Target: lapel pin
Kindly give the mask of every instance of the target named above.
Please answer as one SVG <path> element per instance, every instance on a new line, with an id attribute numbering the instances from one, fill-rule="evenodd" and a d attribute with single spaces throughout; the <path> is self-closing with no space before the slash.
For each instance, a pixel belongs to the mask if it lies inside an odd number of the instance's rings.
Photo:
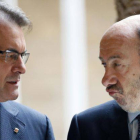
<path id="1" fill-rule="evenodd" d="M 14 130 L 15 133 L 18 133 L 19 131 L 18 127 L 17 129 L 16 127 Z"/>

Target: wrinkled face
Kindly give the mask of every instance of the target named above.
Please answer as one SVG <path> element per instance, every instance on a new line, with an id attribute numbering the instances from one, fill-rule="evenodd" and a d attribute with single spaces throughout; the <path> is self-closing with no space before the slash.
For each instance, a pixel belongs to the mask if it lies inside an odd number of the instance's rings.
<path id="1" fill-rule="evenodd" d="M 18 90 L 20 79 L 20 75 L 25 73 L 26 69 L 21 57 L 20 55 L 18 59 L 15 63 L 5 62 L 2 56 L 2 54 L 0 54 L 0 102 L 3 102 L 9 100 L 13 100 L 17 98 L 18 96 Z M 1 24 L 0 25 L 0 51 L 4 51 L 8 49 L 18 51 L 16 52 L 23 53 L 25 50 L 25 42 L 23 33 L 21 29 L 15 25 L 8 22 L 9 23 Z"/>
<path id="2" fill-rule="evenodd" d="M 105 73 L 102 80 L 102 84 L 106 87 L 106 91 L 108 92 L 110 96 L 114 98 L 117 102 L 125 111 L 129 112 L 133 112 L 140 111 L 140 57 L 138 54 L 138 50 L 135 42 L 137 41 L 133 39 L 129 39 L 118 35 L 114 35 L 109 37 L 105 35 L 101 41 L 100 48 L 100 55 L 99 57 L 102 63 L 105 68 Z"/>

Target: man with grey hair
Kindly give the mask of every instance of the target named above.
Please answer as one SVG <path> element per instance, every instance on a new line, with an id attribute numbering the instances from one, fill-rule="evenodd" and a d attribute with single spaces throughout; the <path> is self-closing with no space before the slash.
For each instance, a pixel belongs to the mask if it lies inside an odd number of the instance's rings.
<path id="1" fill-rule="evenodd" d="M 105 73 L 102 80 L 102 84 L 106 87 L 106 90 L 110 96 L 114 98 L 114 100 L 98 106 L 87 110 L 74 116 L 71 124 L 68 136 L 68 140 L 140 140 L 140 15 L 135 15 L 137 16 L 132 16 L 114 24 L 114 25 L 109 28 L 103 36 L 100 43 L 100 51 L 99 58 L 101 62 L 105 69 Z"/>
<path id="2" fill-rule="evenodd" d="M 23 32 L 23 28 L 25 28 L 25 27 L 29 29 L 31 28 L 31 22 L 19 8 L 13 8 L 6 4 L 2 2 L 0 2 L 0 140 L 54 140 L 54 137 L 52 127 L 50 122 L 48 118 L 44 115 L 34 110 L 15 102 L 9 100 L 15 100 L 18 96 L 18 91 L 20 79 L 20 75 L 25 73 L 26 71 L 25 63 L 27 62 L 30 53 L 28 53 L 26 49 L 26 45 Z"/>

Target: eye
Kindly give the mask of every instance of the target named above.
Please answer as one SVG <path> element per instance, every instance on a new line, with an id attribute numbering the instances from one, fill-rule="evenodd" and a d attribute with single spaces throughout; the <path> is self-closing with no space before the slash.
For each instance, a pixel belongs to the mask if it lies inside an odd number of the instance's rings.
<path id="1" fill-rule="evenodd" d="M 106 63 L 102 63 L 103 66 L 106 67 Z"/>
<path id="2" fill-rule="evenodd" d="M 118 67 L 122 65 L 118 63 L 114 63 L 114 67 Z"/>
<path id="3" fill-rule="evenodd" d="M 17 60 L 18 59 L 18 55 L 15 53 L 8 53 L 7 57 L 10 59 Z"/>
<path id="4" fill-rule="evenodd" d="M 0 55 L 0 58 L 5 59 L 5 55 L 1 54 L 3 55 Z"/>

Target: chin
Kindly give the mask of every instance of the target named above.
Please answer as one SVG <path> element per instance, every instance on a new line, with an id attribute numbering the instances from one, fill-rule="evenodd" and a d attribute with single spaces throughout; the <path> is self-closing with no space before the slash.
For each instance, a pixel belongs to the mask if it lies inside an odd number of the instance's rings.
<path id="1" fill-rule="evenodd" d="M 5 102 L 11 100 L 16 100 L 17 99 L 19 94 L 18 90 L 17 90 L 13 92 L 12 93 L 8 91 L 7 91 L 0 93 L 0 102 Z"/>
<path id="2" fill-rule="evenodd" d="M 14 92 L 10 95 L 10 99 L 8 100 L 16 100 L 18 98 L 19 94 L 19 93 L 20 92 L 16 91 Z"/>
<path id="3" fill-rule="evenodd" d="M 129 103 L 131 104 L 126 103 L 128 104 L 124 105 L 119 104 L 120 107 L 127 112 L 132 113 L 134 113 L 140 111 L 140 105 L 138 104 Z"/>
<path id="4" fill-rule="evenodd" d="M 10 100 L 16 100 L 18 97 L 19 96 L 15 96 Z"/>

